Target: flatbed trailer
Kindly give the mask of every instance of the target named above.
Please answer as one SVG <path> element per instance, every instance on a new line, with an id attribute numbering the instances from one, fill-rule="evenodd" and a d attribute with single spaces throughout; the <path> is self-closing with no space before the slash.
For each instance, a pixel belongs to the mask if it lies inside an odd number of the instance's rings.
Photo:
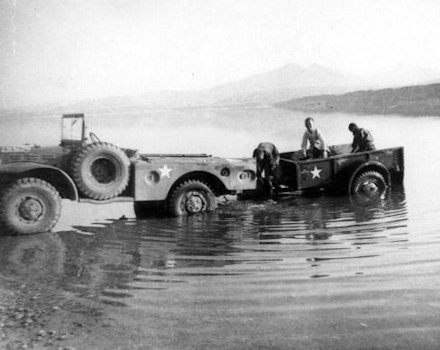
<path id="1" fill-rule="evenodd" d="M 371 196 L 381 195 L 386 189 L 394 184 L 402 184 L 404 176 L 404 147 L 397 147 L 357 153 L 350 153 L 351 145 L 344 144 L 330 147 L 330 156 L 326 158 L 311 159 L 303 160 L 301 151 L 280 153 L 281 179 L 280 183 L 282 188 L 294 191 L 316 189 L 321 188 L 335 190 L 352 194 L 356 193 Z"/>

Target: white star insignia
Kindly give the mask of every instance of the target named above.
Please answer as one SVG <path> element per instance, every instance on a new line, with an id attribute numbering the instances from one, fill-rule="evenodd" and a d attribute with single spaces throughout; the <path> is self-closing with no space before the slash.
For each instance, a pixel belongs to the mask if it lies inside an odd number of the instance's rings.
<path id="1" fill-rule="evenodd" d="M 310 171 L 310 172 L 312 175 L 312 179 L 319 178 L 320 178 L 320 174 L 322 170 L 323 169 L 319 169 L 315 166 L 313 171 Z"/>
<path id="2" fill-rule="evenodd" d="M 160 173 L 160 177 L 162 178 L 165 177 L 170 178 L 170 173 L 172 170 L 171 168 L 167 168 L 169 167 L 165 164 L 163 167 L 158 169 Z"/>

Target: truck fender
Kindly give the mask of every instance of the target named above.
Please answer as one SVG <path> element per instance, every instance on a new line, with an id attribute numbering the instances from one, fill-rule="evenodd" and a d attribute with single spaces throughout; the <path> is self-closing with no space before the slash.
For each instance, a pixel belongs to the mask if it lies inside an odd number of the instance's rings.
<path id="1" fill-rule="evenodd" d="M 225 183 L 215 175 L 211 173 L 203 171 L 192 171 L 194 172 L 187 173 L 178 178 L 173 184 L 170 188 L 166 198 L 168 198 L 180 184 L 190 179 L 194 180 L 198 180 L 203 182 L 210 187 L 214 194 L 217 195 L 225 194 L 227 191 Z"/>
<path id="2" fill-rule="evenodd" d="M 350 177 L 348 185 L 348 188 L 351 188 L 352 185 L 354 180 L 357 176 L 357 175 L 363 171 L 368 170 L 373 170 L 377 171 L 383 175 L 387 185 L 390 185 L 391 181 L 391 177 L 389 172 L 387 168 L 381 163 L 376 161 L 370 161 L 363 163 L 354 170 Z"/>
<path id="3" fill-rule="evenodd" d="M 67 198 L 74 201 L 78 201 L 79 199 L 78 191 L 74 182 L 67 173 L 60 169 L 52 166 L 38 163 L 28 162 L 16 162 L 14 163 L 0 165 L 0 184 L 16 180 L 25 177 L 33 177 L 42 179 L 54 186 L 60 194 L 62 198 Z"/>

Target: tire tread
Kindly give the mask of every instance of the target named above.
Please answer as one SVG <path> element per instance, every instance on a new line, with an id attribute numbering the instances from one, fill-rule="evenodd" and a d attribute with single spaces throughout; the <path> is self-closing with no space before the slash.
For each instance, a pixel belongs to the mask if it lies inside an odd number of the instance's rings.
<path id="1" fill-rule="evenodd" d="M 0 226 L 2 233 L 9 234 L 24 234 L 13 227 L 10 219 L 7 214 L 7 202 L 10 196 L 13 195 L 16 190 L 25 187 L 37 187 L 45 189 L 55 201 L 55 215 L 42 231 L 48 231 L 54 227 L 60 218 L 61 212 L 61 198 L 58 191 L 49 183 L 39 178 L 28 177 L 19 179 L 14 182 L 12 182 L 8 188 L 2 191 L 0 195 Z M 38 232 L 29 232 L 33 234 Z"/>
<path id="2" fill-rule="evenodd" d="M 89 188 L 84 181 L 82 174 L 82 166 L 85 158 L 91 154 L 104 151 L 109 152 L 114 152 L 119 156 L 122 161 L 121 166 L 128 169 L 130 163 L 128 158 L 124 152 L 118 147 L 110 143 L 104 142 L 97 143 L 88 144 L 83 147 L 73 156 L 71 165 L 72 177 L 80 192 L 87 197 L 96 200 L 107 200 L 115 197 L 122 193 L 128 185 L 129 179 L 129 170 L 127 170 L 127 174 L 121 183 L 111 191 L 101 193 Z"/>
<path id="3" fill-rule="evenodd" d="M 373 176 L 377 177 L 382 181 L 383 181 L 384 186 L 384 190 L 386 190 L 386 182 L 382 174 L 377 171 L 373 170 L 367 170 L 358 174 L 354 180 L 350 190 L 351 193 L 355 193 L 355 188 L 358 187 L 358 186 L 363 178 L 369 176 Z"/>
<path id="4" fill-rule="evenodd" d="M 167 202 L 167 212 L 174 216 L 178 216 L 179 214 L 174 210 L 174 206 L 176 199 L 176 197 L 179 193 L 181 189 L 188 186 L 192 184 L 201 184 L 205 186 L 209 189 L 210 193 L 208 193 L 208 195 L 212 195 L 214 198 L 214 207 L 212 208 L 208 208 L 207 211 L 213 211 L 215 208 L 215 198 L 214 193 L 211 187 L 204 181 L 197 179 L 192 178 L 184 181 L 175 187 Z"/>

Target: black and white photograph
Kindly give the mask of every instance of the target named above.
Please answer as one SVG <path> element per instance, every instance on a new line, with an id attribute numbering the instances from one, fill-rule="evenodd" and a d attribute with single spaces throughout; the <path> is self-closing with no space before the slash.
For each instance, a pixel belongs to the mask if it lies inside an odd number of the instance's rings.
<path id="1" fill-rule="evenodd" d="M 0 0 L 0 349 L 9 350 L 218 350 L 292 349 L 305 350 L 440 349 L 440 46 L 440 1 L 431 0 Z"/>

